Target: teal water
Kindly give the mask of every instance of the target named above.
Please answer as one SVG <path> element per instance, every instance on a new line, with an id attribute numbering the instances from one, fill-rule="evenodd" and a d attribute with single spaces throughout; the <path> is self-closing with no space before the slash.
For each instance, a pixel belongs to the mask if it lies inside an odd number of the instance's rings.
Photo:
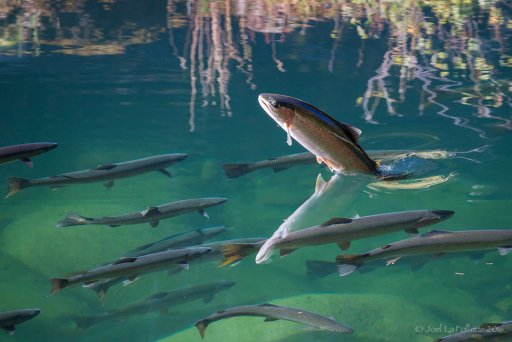
<path id="1" fill-rule="evenodd" d="M 299 144 L 286 145 L 286 133 L 258 106 L 258 93 L 273 92 L 294 96 L 314 104 L 338 120 L 359 127 L 363 132 L 360 143 L 365 149 L 444 150 L 457 153 L 451 158 L 418 162 L 417 177 L 456 175 L 440 185 L 410 190 L 374 190 L 356 182 L 327 196 L 301 223 L 307 227 L 337 216 L 351 217 L 413 209 L 454 209 L 455 216 L 432 229 L 509 229 L 511 201 L 510 120 L 511 11 L 507 4 L 496 1 L 449 6 L 441 1 L 360 5 L 356 2 L 304 1 L 292 6 L 288 1 L 155 1 L 132 1 L 27 2 L 0 5 L 0 146 L 39 141 L 58 141 L 59 148 L 34 158 L 33 170 L 18 162 L 0 165 L 0 177 L 36 178 L 164 153 L 188 153 L 188 159 L 171 167 L 172 180 L 154 172 L 118 181 L 109 191 L 99 183 L 58 189 L 30 188 L 0 203 L 0 311 L 32 307 L 41 308 L 41 315 L 19 326 L 13 338 L 0 333 L 0 341 L 156 341 L 200 341 L 193 322 L 215 311 L 231 306 L 269 302 L 299 307 L 330 316 L 353 327 L 354 335 L 337 336 L 304 330 L 302 326 L 285 322 L 261 323 L 261 318 L 236 318 L 210 325 L 204 340 L 279 341 L 432 341 L 461 326 L 510 320 L 512 316 L 510 257 L 490 251 L 480 263 L 466 258 L 437 258 L 417 272 L 398 265 L 341 278 L 333 274 L 315 281 L 306 278 L 306 259 L 333 261 L 340 250 L 335 244 L 302 249 L 282 259 L 274 255 L 272 264 L 256 265 L 252 254 L 235 267 L 218 268 L 214 261 L 171 276 L 164 272 L 148 274 L 129 286 L 111 288 L 103 307 L 93 291 L 75 286 L 49 297 L 49 279 L 91 268 L 120 256 L 131 249 L 175 233 L 217 225 L 233 228 L 221 238 L 268 237 L 313 192 L 317 173 L 329 180 L 331 172 L 315 165 L 295 167 L 277 174 L 265 169 L 236 179 L 226 180 L 221 164 L 254 161 L 304 151 Z M 70 316 L 97 314 L 143 300 L 153 293 L 220 279 L 237 281 L 234 287 L 217 295 L 211 303 L 196 301 L 173 308 L 167 316 L 156 312 L 133 317 L 122 323 L 109 321 L 78 331 Z M 230 198 L 226 204 L 207 210 L 211 219 L 192 213 L 165 220 L 155 229 L 145 224 L 110 229 L 102 226 L 54 228 L 69 210 L 88 216 L 116 215 L 182 199 L 214 196 Z M 353 242 L 349 253 L 358 253 L 407 237 L 403 232 Z"/>

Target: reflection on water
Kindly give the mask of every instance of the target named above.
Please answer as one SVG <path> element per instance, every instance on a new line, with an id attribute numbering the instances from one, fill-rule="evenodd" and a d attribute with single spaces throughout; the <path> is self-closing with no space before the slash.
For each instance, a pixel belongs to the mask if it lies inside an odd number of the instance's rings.
<path id="1" fill-rule="evenodd" d="M 330 38 L 333 43 L 324 66 L 332 73 L 336 60 L 336 52 L 345 37 L 355 30 L 359 40 L 359 59 L 355 67 L 362 68 L 368 53 L 367 41 L 386 39 L 388 47 L 374 76 L 367 80 L 367 89 L 356 101 L 362 108 L 364 119 L 370 123 L 380 123 L 376 112 L 383 105 L 388 115 L 403 115 L 400 105 L 405 102 L 409 86 L 422 87 L 418 106 L 420 114 L 432 108 L 440 115 L 450 118 L 454 124 L 474 131 L 485 139 L 485 131 L 469 119 L 449 110 L 453 102 L 469 107 L 476 117 L 490 119 L 492 124 L 503 130 L 512 129 L 507 110 L 512 104 L 510 93 L 512 85 L 507 79 L 499 79 L 503 69 L 512 67 L 512 57 L 508 53 L 508 36 L 512 27 L 511 9 L 507 2 L 497 1 L 394 1 L 379 2 L 305 0 L 301 1 L 269 1 L 225 0 L 214 1 L 168 0 L 165 8 L 162 3 L 141 4 L 118 1 L 8 1 L 0 4 L 0 56 L 38 56 L 45 53 L 58 53 L 85 56 L 123 54 L 130 45 L 151 43 L 158 39 L 168 40 L 176 61 L 188 75 L 190 84 L 189 121 L 190 132 L 195 130 L 196 106 L 220 105 L 221 115 L 232 116 L 229 86 L 232 69 L 244 74 L 248 89 L 257 89 L 252 58 L 252 51 L 257 42 L 270 45 L 275 68 L 281 72 L 286 72 L 286 65 L 279 56 L 281 46 L 293 31 L 305 36 L 307 30 L 315 30 L 315 22 L 331 22 Z M 182 35 L 186 36 L 184 40 L 175 38 Z"/>

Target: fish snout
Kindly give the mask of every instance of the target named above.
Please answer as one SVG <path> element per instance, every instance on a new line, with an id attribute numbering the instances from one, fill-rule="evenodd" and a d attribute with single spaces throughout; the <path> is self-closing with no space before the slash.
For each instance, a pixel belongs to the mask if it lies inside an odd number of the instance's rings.
<path id="1" fill-rule="evenodd" d="M 58 148 L 58 144 L 56 143 L 45 143 L 45 145 L 44 149 L 47 151 L 49 151 L 56 148 L 57 146 Z"/>
<path id="2" fill-rule="evenodd" d="M 203 200 L 202 207 L 209 207 L 222 204 L 228 201 L 228 199 L 226 198 L 215 197 L 213 198 L 207 198 Z"/>
<path id="3" fill-rule="evenodd" d="M 40 313 L 40 309 L 27 309 L 23 312 L 23 316 L 27 318 L 32 318 L 36 316 Z"/>
<path id="4" fill-rule="evenodd" d="M 187 159 L 188 155 L 187 154 L 177 153 L 179 154 L 174 154 L 176 162 L 177 161 L 182 161 L 186 159 Z"/>

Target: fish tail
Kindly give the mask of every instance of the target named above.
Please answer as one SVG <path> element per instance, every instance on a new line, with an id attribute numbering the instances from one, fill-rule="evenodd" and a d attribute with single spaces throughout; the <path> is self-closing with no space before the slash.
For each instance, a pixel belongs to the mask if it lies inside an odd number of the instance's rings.
<path id="1" fill-rule="evenodd" d="M 7 198 L 17 193 L 30 185 L 30 181 L 26 179 L 22 178 L 18 178 L 10 177 L 6 180 L 8 180 L 8 192 L 5 198 Z"/>
<path id="2" fill-rule="evenodd" d="M 229 265 L 234 265 L 246 256 L 246 253 L 244 253 L 244 248 L 250 245 L 241 243 L 239 244 L 227 244 L 220 247 L 221 252 L 223 257 L 223 260 L 219 267 L 223 267 Z"/>
<path id="3" fill-rule="evenodd" d="M 307 276 L 309 280 L 314 280 L 322 278 L 336 272 L 336 266 L 331 262 L 316 260 L 306 260 L 307 272 Z"/>
<path id="4" fill-rule="evenodd" d="M 339 276 L 344 276 L 348 275 L 358 269 L 362 266 L 362 262 L 357 259 L 362 255 L 358 254 L 346 254 L 344 255 L 338 255 L 336 258 L 336 263 L 337 271 Z"/>
<path id="5" fill-rule="evenodd" d="M 69 285 L 69 281 L 66 279 L 52 278 L 54 279 L 50 279 L 51 285 L 52 283 L 52 288 L 49 294 L 50 295 L 52 295 Z"/>
<path id="6" fill-rule="evenodd" d="M 199 332 L 202 338 L 204 338 L 205 333 L 206 329 L 210 322 L 208 320 L 204 319 L 196 322 L 195 325 Z"/>
<path id="7" fill-rule="evenodd" d="M 75 316 L 71 316 L 71 319 L 75 322 L 77 330 L 78 329 L 85 330 L 89 328 L 94 324 L 95 324 L 95 319 L 92 317 L 85 317 Z"/>
<path id="8" fill-rule="evenodd" d="M 91 220 L 92 219 L 84 217 L 78 214 L 73 212 L 69 212 L 66 217 L 66 218 L 57 223 L 56 227 L 65 227 L 69 226 L 82 225 L 88 223 L 86 222 Z"/>
<path id="9" fill-rule="evenodd" d="M 252 172 L 253 171 L 249 168 L 249 164 L 246 164 L 240 163 L 238 164 L 224 164 L 223 167 L 227 178 L 231 179 L 233 178 L 237 178 L 248 173 Z"/>

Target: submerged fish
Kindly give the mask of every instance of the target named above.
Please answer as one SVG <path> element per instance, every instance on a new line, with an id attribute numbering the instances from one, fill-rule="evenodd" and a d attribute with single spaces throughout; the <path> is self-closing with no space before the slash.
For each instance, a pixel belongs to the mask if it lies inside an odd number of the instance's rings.
<path id="1" fill-rule="evenodd" d="M 419 235 L 418 229 L 427 226 L 441 222 L 451 217 L 455 212 L 447 210 L 412 210 L 406 211 L 380 214 L 367 216 L 356 218 L 333 218 L 320 225 L 289 232 L 273 244 L 273 249 L 279 249 L 281 257 L 287 255 L 299 248 L 324 244 L 335 243 L 343 250 L 349 249 L 351 241 L 402 230 L 411 235 Z"/>
<path id="2" fill-rule="evenodd" d="M 391 176 L 383 173 L 379 168 L 378 163 L 371 159 L 358 143 L 361 130 L 355 127 L 337 121 L 319 109 L 299 99 L 277 94 L 260 94 L 258 98 L 260 104 L 267 114 L 273 118 L 288 134 L 287 142 L 290 146 L 292 137 L 304 147 L 316 156 L 318 162 L 326 164 L 333 172 L 347 174 L 360 173 L 373 175 L 383 178 L 387 178 Z"/>
<path id="3" fill-rule="evenodd" d="M 113 263 L 91 269 L 91 270 L 79 273 L 66 278 L 59 278 L 49 279 L 52 284 L 52 288 L 50 295 L 55 293 L 64 288 L 72 285 L 83 284 L 87 286 L 101 280 L 124 276 L 133 280 L 137 278 L 139 274 L 155 271 L 164 268 L 168 268 L 172 265 L 179 265 L 184 268 L 188 269 L 190 261 L 205 253 L 207 253 L 212 249 L 205 247 L 189 247 L 185 248 L 172 250 L 136 257 L 124 257 L 117 260 Z"/>
<path id="4" fill-rule="evenodd" d="M 154 242 L 140 246 L 124 254 L 124 256 L 140 256 L 167 250 L 172 248 L 185 247 L 195 245 L 199 245 L 210 239 L 211 239 L 226 231 L 227 228 L 223 226 L 215 226 L 217 227 L 204 228 L 177 234 L 175 234 Z"/>
<path id="5" fill-rule="evenodd" d="M 508 322 L 496 323 L 485 323 L 479 326 L 470 329 L 437 339 L 433 342 L 486 342 L 484 341 L 492 342 L 508 342 L 512 340 L 512 321 L 506 321 Z"/>
<path id="6" fill-rule="evenodd" d="M 207 218 L 209 217 L 205 210 L 206 208 L 218 205 L 226 202 L 227 198 L 220 198 L 214 197 L 212 198 L 200 198 L 183 200 L 165 204 L 155 207 L 150 207 L 140 212 L 134 212 L 122 215 L 116 216 L 93 218 L 84 217 L 72 212 L 68 213 L 67 217 L 61 221 L 57 223 L 56 227 L 64 227 L 80 225 L 106 225 L 109 227 L 117 227 L 123 225 L 129 225 L 149 222 L 152 227 L 157 227 L 161 219 L 169 218 L 196 210 Z"/>
<path id="7" fill-rule="evenodd" d="M 169 310 L 172 306 L 181 304 L 200 299 L 206 304 L 210 302 L 216 294 L 229 288 L 235 285 L 235 281 L 214 281 L 214 282 L 186 287 L 167 292 L 162 292 L 151 295 L 141 302 L 133 304 L 117 309 L 108 311 L 99 315 L 82 317 L 78 316 L 72 317 L 79 329 L 87 329 L 94 324 L 101 323 L 106 321 L 113 320 L 119 323 L 130 317 L 143 314 L 154 311 L 158 311 L 163 314 L 167 314 Z"/>
<path id="8" fill-rule="evenodd" d="M 387 265 L 393 264 L 402 257 L 414 255 L 420 255 L 431 254 L 439 256 L 445 253 L 468 251 L 482 251 L 497 248 L 501 255 L 505 255 L 512 251 L 512 230 L 475 230 L 451 232 L 447 231 L 432 230 L 419 236 L 392 243 L 372 250 L 364 254 L 350 255 L 339 255 L 336 259 L 337 269 L 340 276 L 348 275 L 370 261 L 377 260 L 386 260 Z"/>
<path id="9" fill-rule="evenodd" d="M 9 197 L 26 188 L 36 186 L 48 186 L 54 189 L 68 185 L 98 182 L 105 182 L 106 188 L 110 188 L 114 185 L 114 180 L 133 176 L 152 171 L 158 171 L 171 178 L 171 174 L 164 169 L 174 164 L 187 158 L 187 154 L 164 154 L 136 160 L 113 164 L 107 164 L 99 165 L 94 169 L 71 172 L 49 177 L 29 180 L 21 178 L 8 178 L 8 192 L 5 198 Z"/>
<path id="10" fill-rule="evenodd" d="M 40 309 L 24 309 L 20 310 L 17 310 L 5 312 L 0 312 L 0 329 L 6 330 L 8 334 L 12 336 L 15 332 L 15 325 L 22 323 L 35 317 L 40 313 Z"/>
<path id="11" fill-rule="evenodd" d="M 205 331 L 209 324 L 223 319 L 240 316 L 256 316 L 265 318 L 265 322 L 269 322 L 279 320 L 287 320 L 307 325 L 317 329 L 326 330 L 346 334 L 350 334 L 354 331 L 350 327 L 338 322 L 333 318 L 326 317 L 318 314 L 300 309 L 264 303 L 265 304 L 240 306 L 230 308 L 216 312 L 203 319 L 196 322 L 195 325 L 202 337 L 204 337 Z"/>
<path id="12" fill-rule="evenodd" d="M 57 147 L 58 145 L 57 143 L 43 142 L 38 143 L 32 143 L 0 147 L 0 164 L 11 162 L 17 160 L 24 162 L 28 167 L 33 167 L 33 163 L 30 158 L 49 151 Z"/>
<path id="13" fill-rule="evenodd" d="M 268 159 L 252 163 L 236 163 L 224 164 L 223 167 L 227 178 L 233 179 L 260 169 L 271 169 L 275 172 L 279 172 L 294 166 L 316 164 L 317 160 L 316 156 L 310 152 L 304 152 L 302 153 L 292 154 Z M 426 150 L 422 151 L 404 150 L 367 150 L 368 156 L 377 162 L 392 161 L 406 158 L 415 157 L 423 159 L 445 159 L 454 156 L 455 152 L 450 152 L 443 150 Z"/>
<path id="14" fill-rule="evenodd" d="M 265 240 L 264 238 L 243 238 L 241 239 L 234 239 L 207 243 L 195 246 L 191 246 L 188 248 L 208 248 L 209 251 L 191 260 L 190 264 L 201 264 L 216 261 L 221 261 L 220 266 L 230 265 L 234 265 L 246 256 L 256 252 L 261 246 Z M 89 283 L 87 287 L 90 288 L 98 294 L 100 302 L 104 302 L 107 291 L 113 286 L 122 283 L 126 285 L 130 284 L 138 278 L 122 276 Z M 168 274 L 171 275 L 185 269 L 182 267 L 175 266 L 168 269 Z"/>

